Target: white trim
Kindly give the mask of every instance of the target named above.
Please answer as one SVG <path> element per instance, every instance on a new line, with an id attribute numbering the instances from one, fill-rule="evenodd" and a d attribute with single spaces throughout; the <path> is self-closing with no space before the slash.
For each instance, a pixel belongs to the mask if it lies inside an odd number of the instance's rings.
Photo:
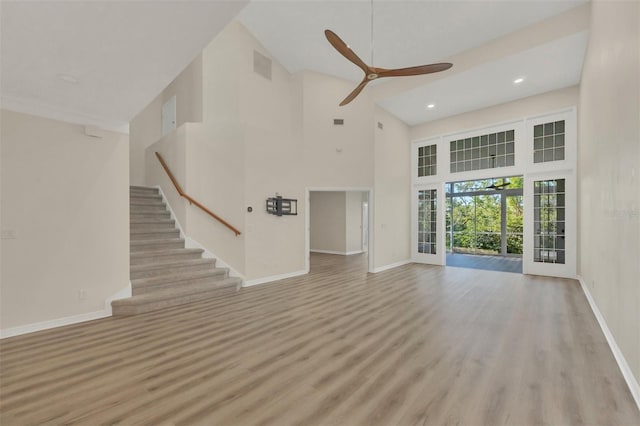
<path id="1" fill-rule="evenodd" d="M 124 121 L 112 120 L 107 120 L 97 117 L 47 104 L 30 99 L 3 95 L 0 100 L 1 107 L 8 110 L 37 116 L 80 125 L 93 125 L 103 129 L 120 133 L 129 134 L 129 123 Z"/>
<path id="2" fill-rule="evenodd" d="M 408 259 L 406 260 L 400 261 L 395 263 L 375 268 L 372 272 L 375 273 L 381 272 L 398 267 L 413 263 L 412 260 Z"/>
<path id="3" fill-rule="evenodd" d="M 578 279 L 589 304 L 597 320 L 613 354 L 638 408 L 640 411 L 640 386 L 625 358 L 619 347 L 604 318 L 598 308 L 587 286 L 584 281 L 583 277 L 578 276 Z"/>
<path id="4" fill-rule="evenodd" d="M 20 335 L 59 327 L 104 318 L 112 316 L 104 310 L 92 312 L 46 321 L 0 330 L 0 339 L 16 336 Z"/>
<path id="5" fill-rule="evenodd" d="M 297 271 L 283 274 L 264 277 L 245 281 L 242 285 L 242 287 L 248 287 L 267 283 L 284 279 L 289 278 L 305 275 L 308 273 L 305 269 L 300 271 Z"/>
<path id="6" fill-rule="evenodd" d="M 218 268 L 227 268 L 229 271 L 229 276 L 234 277 L 240 278 L 244 281 L 244 276 L 222 259 L 220 257 L 213 253 L 200 243 L 197 241 L 189 237 L 185 237 L 185 248 L 196 248 L 201 249 L 204 251 L 202 255 L 204 259 L 205 258 L 211 259 L 215 259 L 215 266 Z"/>
<path id="7" fill-rule="evenodd" d="M 342 255 L 346 256 L 365 253 L 361 250 L 353 251 L 346 252 L 329 250 L 324 250 L 310 249 L 309 251 L 313 253 L 331 254 L 338 255 Z"/>

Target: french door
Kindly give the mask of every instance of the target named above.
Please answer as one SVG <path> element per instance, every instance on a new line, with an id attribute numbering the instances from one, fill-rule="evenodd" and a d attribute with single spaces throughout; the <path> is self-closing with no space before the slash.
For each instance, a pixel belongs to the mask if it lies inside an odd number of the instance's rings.
<path id="1" fill-rule="evenodd" d="M 526 179 L 525 194 L 525 241 L 523 255 L 523 273 L 530 274 L 574 278 L 576 274 L 576 187 L 574 175 L 568 174 L 553 173 L 531 175 Z"/>
<path id="2" fill-rule="evenodd" d="M 444 192 L 441 185 L 422 185 L 414 187 L 413 193 L 412 218 L 412 260 L 416 262 L 440 265 L 445 265 L 444 234 L 443 230 L 444 214 Z"/>

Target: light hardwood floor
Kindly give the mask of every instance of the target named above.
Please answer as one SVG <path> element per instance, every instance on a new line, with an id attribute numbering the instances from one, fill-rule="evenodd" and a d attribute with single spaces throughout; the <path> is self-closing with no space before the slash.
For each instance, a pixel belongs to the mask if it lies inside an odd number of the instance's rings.
<path id="1" fill-rule="evenodd" d="M 496 425 L 640 424 L 640 415 L 577 282 L 469 269 L 409 265 L 377 274 L 365 273 L 365 257 L 313 254 L 311 275 L 241 290 L 237 295 L 132 317 L 112 318 L 6 339 L 0 342 L 0 421 L 1 425 L 60 424 L 361 425 L 439 425 L 443 424 Z"/>

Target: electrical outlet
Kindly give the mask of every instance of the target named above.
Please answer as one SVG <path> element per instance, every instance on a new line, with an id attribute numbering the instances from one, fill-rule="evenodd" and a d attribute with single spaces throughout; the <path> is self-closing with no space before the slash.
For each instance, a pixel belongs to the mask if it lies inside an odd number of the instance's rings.
<path id="1" fill-rule="evenodd" d="M 77 294 L 79 302 L 80 301 L 82 301 L 86 300 L 87 296 L 87 291 L 84 289 L 79 289 Z"/>

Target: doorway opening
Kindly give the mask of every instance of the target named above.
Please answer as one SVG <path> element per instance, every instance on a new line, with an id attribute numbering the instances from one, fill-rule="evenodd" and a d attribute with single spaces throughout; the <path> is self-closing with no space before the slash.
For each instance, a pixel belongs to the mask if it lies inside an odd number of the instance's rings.
<path id="1" fill-rule="evenodd" d="M 446 265 L 509 272 L 522 273 L 524 201 L 523 194 L 524 180 L 522 176 L 510 176 L 485 179 L 446 183 Z"/>
<path id="2" fill-rule="evenodd" d="M 370 216 L 371 194 L 369 189 L 308 189 L 307 194 L 307 270 L 327 264 L 329 257 L 332 262 L 343 262 L 350 267 L 361 269 L 365 272 L 370 270 L 371 253 L 370 234 Z"/>

